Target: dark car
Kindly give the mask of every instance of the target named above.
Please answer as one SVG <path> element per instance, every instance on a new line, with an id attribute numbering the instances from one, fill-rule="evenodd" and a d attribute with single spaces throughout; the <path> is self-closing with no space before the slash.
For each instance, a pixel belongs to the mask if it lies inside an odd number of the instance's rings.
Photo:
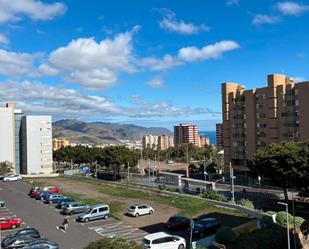
<path id="1" fill-rule="evenodd" d="M 186 229 L 190 227 L 191 221 L 189 218 L 182 216 L 174 216 L 170 217 L 166 224 L 166 226 L 168 229 L 175 230 L 181 230 Z"/>
<path id="2" fill-rule="evenodd" d="M 36 194 L 34 198 L 37 200 L 46 200 L 47 197 L 53 193 L 46 191 L 41 191 L 37 196 Z"/>
<path id="3" fill-rule="evenodd" d="M 70 203 L 75 201 L 75 200 L 69 197 L 66 197 L 58 201 L 57 206 L 56 204 L 56 208 L 61 209 L 62 209 L 65 204 Z"/>
<path id="4" fill-rule="evenodd" d="M 23 248 L 30 243 L 36 240 L 36 239 L 28 235 L 22 235 L 24 236 L 13 237 L 9 239 L 2 243 L 2 247 L 5 249 L 12 249 L 19 248 Z"/>
<path id="5" fill-rule="evenodd" d="M 56 203 L 65 197 L 59 194 L 52 194 L 48 196 L 44 201 L 44 203 L 48 204 L 52 203 Z"/>
<path id="6" fill-rule="evenodd" d="M 40 187 L 36 186 L 34 187 L 32 187 L 29 191 L 28 195 L 31 196 L 34 191 L 39 191 L 40 189 Z"/>
<path id="7" fill-rule="evenodd" d="M 193 227 L 192 232 L 193 237 L 199 237 L 201 238 L 206 236 L 215 234 L 218 228 L 221 226 L 217 219 L 213 218 L 206 218 L 196 221 Z M 189 231 L 190 233 L 190 228 Z"/>
<path id="8" fill-rule="evenodd" d="M 46 240 L 40 239 L 42 240 L 36 240 L 30 243 L 25 247 L 23 248 L 26 249 L 42 249 L 40 248 L 49 249 L 59 249 L 59 245 L 53 242 Z"/>
<path id="9" fill-rule="evenodd" d="M 25 229 L 18 230 L 8 236 L 2 240 L 1 246 L 4 247 L 5 243 L 10 240 L 14 238 L 25 236 L 29 236 L 35 239 L 39 239 L 41 237 L 39 232 L 34 228 L 23 228 Z"/>

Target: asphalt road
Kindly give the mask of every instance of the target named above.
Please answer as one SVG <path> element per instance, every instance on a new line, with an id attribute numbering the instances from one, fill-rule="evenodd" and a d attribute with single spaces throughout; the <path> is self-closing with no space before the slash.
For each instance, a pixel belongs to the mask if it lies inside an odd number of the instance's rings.
<path id="1" fill-rule="evenodd" d="M 68 230 L 64 233 L 62 230 L 58 230 L 56 227 L 61 225 L 64 218 L 65 217 L 59 214 L 59 210 L 54 208 L 53 205 L 48 205 L 30 198 L 27 194 L 31 186 L 23 182 L 0 182 L 0 198 L 6 202 L 6 208 L 13 214 L 20 218 L 24 222 L 24 226 L 28 226 L 36 228 L 41 234 L 41 236 L 46 238 L 59 244 L 61 249 L 82 249 L 92 241 L 93 241 L 103 237 L 99 234 L 88 228 L 88 227 L 74 221 L 74 217 L 70 217 Z M 8 235 L 7 231 L 2 235 Z"/>

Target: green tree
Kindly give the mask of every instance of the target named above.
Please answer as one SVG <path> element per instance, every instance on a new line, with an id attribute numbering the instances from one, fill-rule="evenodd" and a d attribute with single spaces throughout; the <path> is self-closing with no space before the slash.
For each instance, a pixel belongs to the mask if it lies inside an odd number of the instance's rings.
<path id="1" fill-rule="evenodd" d="M 288 188 L 293 186 L 294 187 L 301 191 L 308 191 L 309 185 L 309 141 L 301 142 L 285 141 L 277 144 L 272 144 L 267 147 L 263 150 L 258 150 L 249 163 L 249 167 L 252 171 L 270 178 L 275 185 L 281 187 L 284 191 L 286 201 L 288 200 L 287 191 Z"/>
<path id="2" fill-rule="evenodd" d="M 83 249 L 141 249 L 141 246 L 135 242 L 133 241 L 126 241 L 122 239 L 120 239 L 104 238 L 104 239 L 92 242 L 86 247 Z"/>
<path id="3" fill-rule="evenodd" d="M 2 176 L 8 173 L 12 172 L 12 170 L 13 168 L 11 163 L 7 162 L 0 162 L 0 175 L 2 175 Z"/>

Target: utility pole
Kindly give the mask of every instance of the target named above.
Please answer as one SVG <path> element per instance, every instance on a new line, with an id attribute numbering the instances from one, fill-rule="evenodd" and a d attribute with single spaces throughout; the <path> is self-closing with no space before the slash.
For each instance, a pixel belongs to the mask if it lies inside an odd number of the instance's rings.
<path id="1" fill-rule="evenodd" d="M 230 161 L 230 171 L 231 185 L 232 200 L 233 201 L 235 201 L 234 190 L 234 175 L 232 165 Z"/>
<path id="2" fill-rule="evenodd" d="M 129 161 L 127 162 L 128 172 L 128 184 L 130 184 L 130 168 Z"/>
<path id="3" fill-rule="evenodd" d="M 292 210 L 293 214 L 293 235 L 294 249 L 298 248 L 296 246 L 296 235 L 295 237 L 296 231 L 295 216 L 295 203 L 294 196 L 294 192 L 292 189 L 292 208 L 293 212 Z"/>
<path id="4" fill-rule="evenodd" d="M 150 185 L 150 157 L 149 159 L 148 162 L 149 160 L 148 167 L 148 173 L 149 183 L 149 187 Z"/>
<path id="5" fill-rule="evenodd" d="M 288 249 L 290 249 L 290 241 L 289 226 L 289 221 L 288 216 L 289 218 L 288 214 L 289 216 L 288 209 L 288 205 L 287 203 L 279 202 L 277 203 L 280 205 L 282 205 L 286 207 L 286 211 L 287 225 L 286 223 L 287 227 L 287 235 L 288 245 Z"/>
<path id="6" fill-rule="evenodd" d="M 93 162 L 95 163 L 95 177 L 97 180 L 97 161 Z"/>

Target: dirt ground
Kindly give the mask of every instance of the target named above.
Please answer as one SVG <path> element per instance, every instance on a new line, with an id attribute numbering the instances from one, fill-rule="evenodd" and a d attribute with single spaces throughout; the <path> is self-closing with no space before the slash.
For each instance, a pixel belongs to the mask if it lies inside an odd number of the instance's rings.
<path id="1" fill-rule="evenodd" d="M 131 225 L 137 228 L 148 228 L 152 230 L 151 228 L 157 226 L 162 226 L 167 221 L 169 217 L 179 213 L 178 209 L 172 209 L 171 207 L 162 205 L 155 202 L 149 201 L 145 201 L 142 199 L 128 199 L 120 197 L 110 195 L 99 192 L 86 182 L 84 183 L 75 181 L 74 184 L 70 181 L 66 181 L 60 178 L 47 178 L 38 180 L 46 185 L 52 185 L 56 186 L 60 189 L 65 192 L 82 195 L 83 197 L 91 199 L 102 199 L 103 202 L 108 202 L 111 198 L 115 201 L 118 201 L 124 204 L 123 214 L 119 218 L 126 223 Z M 152 206 L 155 211 L 153 215 L 149 215 L 141 216 L 137 218 L 125 215 L 129 206 L 141 203 Z"/>

